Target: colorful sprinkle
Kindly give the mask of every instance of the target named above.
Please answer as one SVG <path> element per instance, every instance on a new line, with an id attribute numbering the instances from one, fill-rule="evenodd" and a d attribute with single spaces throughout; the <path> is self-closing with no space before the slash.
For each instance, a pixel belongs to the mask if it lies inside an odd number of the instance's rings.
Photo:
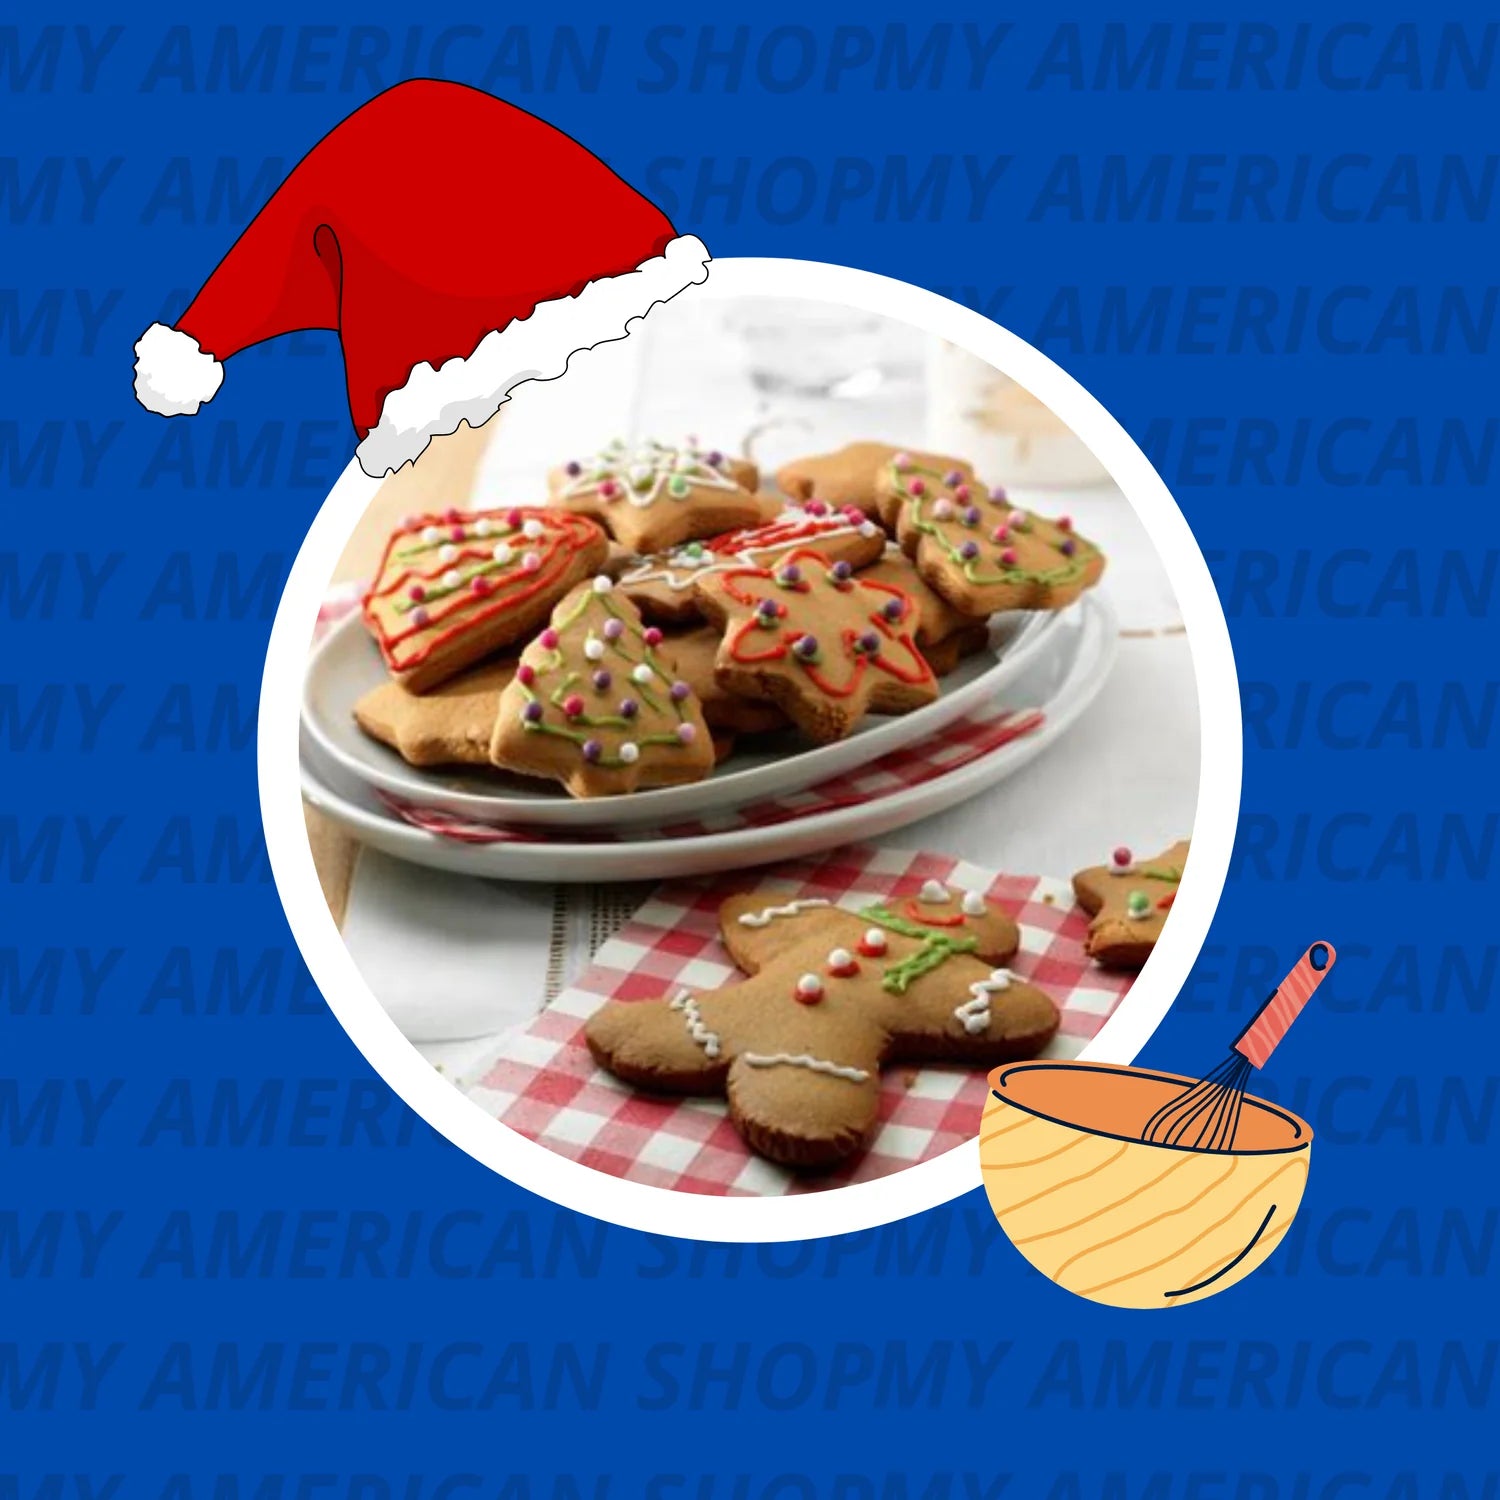
<path id="1" fill-rule="evenodd" d="M 1003 524 L 996 526 L 991 533 L 991 540 L 997 544 L 1003 544 L 1007 542 L 1009 538 L 1009 528 Z"/>
<path id="2" fill-rule="evenodd" d="M 774 628 L 779 618 L 780 612 L 779 607 L 774 600 L 766 599 L 761 601 L 757 607 L 757 617 L 760 625 L 764 628 Z"/>
<path id="3" fill-rule="evenodd" d="M 441 580 L 445 588 L 451 590 L 457 589 L 462 581 L 461 575 L 457 570 L 449 569 L 443 575 Z"/>
<path id="4" fill-rule="evenodd" d="M 497 563 L 503 565 L 509 564 L 513 560 L 514 554 L 513 548 L 507 543 L 502 541 L 496 544 L 492 550 L 491 557 Z"/>
<path id="5" fill-rule="evenodd" d="M 649 685 L 653 677 L 653 670 L 649 664 L 643 662 L 634 667 L 630 675 L 633 681 L 640 685 Z"/>
<path id="6" fill-rule="evenodd" d="M 951 489 L 961 484 L 963 479 L 962 471 L 955 469 L 950 469 L 944 476 L 944 484 Z"/>
<path id="7" fill-rule="evenodd" d="M 539 636 L 539 643 L 544 649 L 555 650 L 559 645 L 560 637 L 556 629 L 547 626 Z"/>
<path id="8" fill-rule="evenodd" d="M 643 633 L 643 640 L 646 646 L 653 648 L 661 644 L 663 637 L 662 631 L 656 627 L 647 627 Z"/>
<path id="9" fill-rule="evenodd" d="M 598 487 L 598 493 L 602 499 L 611 500 L 615 498 L 619 492 L 619 487 L 614 480 L 603 480 Z"/>
<path id="10" fill-rule="evenodd" d="M 1054 524 L 1057 529 L 1064 532 L 1071 531 L 1073 526 L 1072 516 L 1064 515 L 1055 520 Z"/>
<path id="11" fill-rule="evenodd" d="M 584 644 L 584 654 L 587 659 L 593 661 L 598 661 L 603 659 L 606 649 L 605 643 L 601 640 L 591 636 Z"/>
<path id="12" fill-rule="evenodd" d="M 1115 848 L 1112 853 L 1112 863 L 1118 868 L 1122 869 L 1131 865 L 1133 861 L 1132 852 L 1128 847 L 1123 845 Z"/>
<path id="13" fill-rule="evenodd" d="M 422 530 L 421 537 L 422 541 L 430 545 L 438 542 L 441 538 L 441 533 L 438 527 L 429 525 Z"/>
<path id="14" fill-rule="evenodd" d="M 885 932 L 879 928 L 873 927 L 866 930 L 859 943 L 859 951 L 861 955 L 868 957 L 879 957 L 887 954 L 888 942 Z"/>
<path id="15" fill-rule="evenodd" d="M 1130 918 L 1137 920 L 1141 919 L 1148 915 L 1150 910 L 1150 899 L 1144 892 L 1134 891 L 1129 894 L 1127 901 L 1127 912 Z"/>
<path id="16" fill-rule="evenodd" d="M 453 562 L 458 557 L 458 549 L 451 544 L 446 543 L 438 550 L 438 555 L 439 561 L 445 564 Z"/>
<path id="17" fill-rule="evenodd" d="M 521 565 L 525 572 L 537 572 L 542 566 L 542 559 L 539 553 L 533 552 L 527 552 L 522 556 Z"/>
<path id="18" fill-rule="evenodd" d="M 531 701 L 524 706 L 521 716 L 523 722 L 531 724 L 538 723 L 542 720 L 544 712 L 541 702 Z"/>
<path id="19" fill-rule="evenodd" d="M 999 559 L 1001 564 L 1007 567 L 1014 567 L 1017 563 L 1017 555 L 1014 549 L 1007 547 L 1000 552 Z"/>
<path id="20" fill-rule="evenodd" d="M 988 497 L 991 502 L 997 504 L 1004 503 L 1008 498 L 1008 492 L 1004 486 L 993 486 L 988 493 Z"/>
<path id="21" fill-rule="evenodd" d="M 967 506 L 960 515 L 964 525 L 971 527 L 978 525 L 982 515 L 976 506 Z"/>
<path id="22" fill-rule="evenodd" d="M 932 508 L 932 513 L 935 520 L 944 521 L 951 520 L 955 513 L 955 508 L 951 500 L 943 498 L 936 501 Z"/>
<path id="23" fill-rule="evenodd" d="M 860 967 L 853 954 L 848 949 L 836 948 L 829 952 L 827 959 L 827 971 L 831 976 L 840 978 L 851 977 L 859 973 Z"/>
<path id="24" fill-rule="evenodd" d="M 907 488 L 910 495 L 919 498 L 926 494 L 927 488 L 926 481 L 919 476 L 910 480 Z"/>
<path id="25" fill-rule="evenodd" d="M 684 745 L 690 744 L 695 740 L 697 732 L 694 724 L 685 722 L 677 726 L 676 735 L 679 742 Z"/>
<path id="26" fill-rule="evenodd" d="M 618 641 L 624 633 L 624 626 L 622 621 L 614 617 L 605 622 L 602 628 L 602 632 L 606 640 L 612 642 Z"/>
<path id="27" fill-rule="evenodd" d="M 800 583 L 802 576 L 799 565 L 789 563 L 782 567 L 776 574 L 776 582 L 785 585 L 794 585 Z"/>
<path id="28" fill-rule="evenodd" d="M 826 503 L 817 499 L 809 499 L 805 504 L 803 508 L 807 515 L 815 517 L 822 517 L 828 514 L 828 507 Z"/>
<path id="29" fill-rule="evenodd" d="M 893 466 L 896 470 L 901 471 L 911 466 L 912 462 L 911 455 L 904 451 L 894 454 L 891 461 Z"/>
<path id="30" fill-rule="evenodd" d="M 569 694 L 563 701 L 561 705 L 563 713 L 570 719 L 580 717 L 585 711 L 585 702 L 579 694 Z"/>
<path id="31" fill-rule="evenodd" d="M 669 696 L 672 701 L 678 703 L 685 701 L 689 696 L 691 691 L 687 683 L 680 681 L 674 681 L 669 688 Z"/>
<path id="32" fill-rule="evenodd" d="M 471 580 L 471 589 L 476 595 L 483 596 L 488 594 L 493 586 L 490 580 L 482 575 L 475 575 Z"/>
<path id="33" fill-rule="evenodd" d="M 570 460 L 565 467 L 565 471 L 569 477 L 576 478 L 582 473 L 582 465 L 577 460 Z"/>
<path id="34" fill-rule="evenodd" d="M 608 690 L 612 683 L 612 674 L 606 669 L 601 668 L 592 674 L 591 681 L 594 688 L 601 693 Z"/>
<path id="35" fill-rule="evenodd" d="M 817 639 L 810 634 L 805 633 L 797 637 L 792 644 L 792 650 L 797 657 L 804 661 L 810 661 L 816 659 L 819 649 Z"/>
<path id="36" fill-rule="evenodd" d="M 639 746 L 635 742 L 625 741 L 619 746 L 618 753 L 619 758 L 622 763 L 628 765 L 636 763 L 639 758 L 640 752 Z"/>
<path id="37" fill-rule="evenodd" d="M 610 578 L 604 575 L 597 575 L 592 582 L 592 589 L 595 594 L 602 595 L 610 593 L 614 587 L 613 582 Z"/>
<path id="38" fill-rule="evenodd" d="M 800 1003 L 808 1005 L 819 1003 L 824 996 L 824 987 L 821 979 L 816 974 L 806 973 L 798 978 L 794 990 L 794 998 Z"/>
<path id="39" fill-rule="evenodd" d="M 425 598 L 425 588 L 419 584 L 414 584 L 407 591 L 408 596 L 412 601 L 419 602 Z"/>
<path id="40" fill-rule="evenodd" d="M 829 571 L 831 576 L 835 582 L 844 583 L 851 579 L 853 571 L 852 566 L 845 560 L 840 560 L 833 563 Z"/>
<path id="41" fill-rule="evenodd" d="M 428 625 L 430 616 L 428 611 L 424 606 L 419 606 L 411 612 L 410 618 L 417 627 Z"/>
<path id="42" fill-rule="evenodd" d="M 507 511 L 506 518 L 506 524 L 511 530 L 515 530 L 521 526 L 523 519 L 523 513 L 519 507 L 512 507 Z"/>
<path id="43" fill-rule="evenodd" d="M 532 664 L 524 662 L 518 666 L 516 676 L 518 682 L 523 686 L 529 687 L 535 683 L 537 674 L 535 668 Z"/>
<path id="44" fill-rule="evenodd" d="M 689 480 L 680 475 L 673 475 L 667 483 L 668 492 L 675 497 L 682 497 L 688 495 L 690 488 Z"/>
<path id="45" fill-rule="evenodd" d="M 881 645 L 881 637 L 874 631 L 866 631 L 856 638 L 855 643 L 856 650 L 864 654 L 874 655 L 879 652 Z"/>
<path id="46" fill-rule="evenodd" d="M 1068 538 L 1061 543 L 1059 549 L 1063 555 L 1071 557 L 1076 553 L 1077 548 L 1075 540 Z"/>
<path id="47" fill-rule="evenodd" d="M 639 704 L 634 698 L 624 698 L 619 705 L 619 712 L 622 717 L 629 719 L 633 718 L 639 713 Z"/>
<path id="48" fill-rule="evenodd" d="M 971 561 L 979 556 L 980 549 L 978 544 L 972 540 L 966 540 L 959 548 L 959 556 L 967 561 Z"/>
<path id="49" fill-rule="evenodd" d="M 603 752 L 603 744 L 597 739 L 590 738 L 584 741 L 581 747 L 582 758 L 589 763 L 596 763 L 601 759 Z"/>
<path id="50" fill-rule="evenodd" d="M 893 596 L 882 607 L 882 613 L 887 620 L 892 623 L 900 621 L 904 617 L 905 605 L 901 598 Z"/>

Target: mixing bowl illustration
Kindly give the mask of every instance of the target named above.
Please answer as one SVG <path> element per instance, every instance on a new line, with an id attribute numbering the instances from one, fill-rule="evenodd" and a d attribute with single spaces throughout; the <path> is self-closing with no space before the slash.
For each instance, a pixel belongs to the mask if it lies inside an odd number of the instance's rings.
<path id="1" fill-rule="evenodd" d="M 1331 944 L 1313 945 L 1238 1037 L 1227 1060 L 1202 1080 L 1115 1064 L 1044 1059 L 1001 1066 L 989 1075 L 990 1090 L 979 1138 L 981 1171 L 992 1210 L 1017 1250 L 1050 1280 L 1082 1297 L 1121 1308 L 1175 1307 L 1216 1294 L 1241 1280 L 1265 1260 L 1289 1228 L 1304 1194 L 1313 1134 L 1306 1122 L 1284 1108 L 1246 1093 L 1245 1084 L 1274 1048 L 1335 960 Z"/>

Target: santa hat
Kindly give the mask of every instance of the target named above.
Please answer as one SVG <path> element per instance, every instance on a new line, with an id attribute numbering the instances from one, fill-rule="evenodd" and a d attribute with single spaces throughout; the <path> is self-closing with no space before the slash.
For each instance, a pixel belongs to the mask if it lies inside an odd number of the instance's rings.
<path id="1" fill-rule="evenodd" d="M 223 379 L 222 360 L 250 346 L 297 329 L 336 329 L 343 348 L 349 402 L 364 471 L 378 477 L 419 456 L 432 437 L 486 422 L 518 383 L 560 376 L 574 351 L 626 336 L 631 321 L 707 275 L 708 252 L 696 236 L 678 236 L 664 215 L 571 138 L 524 111 L 471 87 L 429 79 L 397 84 L 349 116 L 304 156 L 221 261 L 174 328 L 154 323 L 136 344 L 135 392 L 143 407 L 163 415 L 194 414 L 215 395 Z"/>

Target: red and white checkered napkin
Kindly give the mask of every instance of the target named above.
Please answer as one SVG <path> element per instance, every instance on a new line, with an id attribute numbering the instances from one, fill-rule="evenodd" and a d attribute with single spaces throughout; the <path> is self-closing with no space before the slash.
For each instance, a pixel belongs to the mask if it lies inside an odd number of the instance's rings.
<path id="1" fill-rule="evenodd" d="M 1001 710 L 967 718 L 916 744 L 892 752 L 854 770 L 801 791 L 661 827 L 615 831 L 566 829 L 557 831 L 477 821 L 380 791 L 376 794 L 390 812 L 412 826 L 439 837 L 472 844 L 566 842 L 631 842 L 686 838 L 771 826 L 873 801 L 950 773 L 1035 730 L 1043 724 L 1043 715 L 1037 710 Z"/>
<path id="2" fill-rule="evenodd" d="M 593 963 L 523 1032 L 508 1039 L 489 1060 L 471 1073 L 466 1092 L 500 1122 L 562 1155 L 632 1182 L 714 1195 L 780 1195 L 875 1179 L 936 1156 L 976 1136 L 987 1092 L 982 1069 L 897 1066 L 883 1074 L 879 1128 L 868 1151 L 831 1175 L 800 1176 L 751 1154 L 727 1119 L 723 1100 L 663 1098 L 637 1091 L 595 1066 L 583 1039 L 584 1021 L 608 999 L 631 1001 L 720 987 L 739 976 L 718 938 L 718 904 L 730 894 L 769 885 L 793 897 L 822 897 L 850 907 L 916 894 L 927 878 L 986 892 L 1012 914 L 1020 928 L 1022 949 L 1008 967 L 1049 993 L 1062 1010 L 1062 1030 L 1053 1052 L 1073 1055 L 1098 1031 L 1128 989 L 1128 978 L 1098 969 L 1085 957 L 1082 944 L 1087 922 L 1066 883 L 1042 877 L 1001 876 L 953 858 L 903 850 L 854 846 L 826 856 L 700 882 L 673 882 L 660 887 L 626 926 L 600 948 Z"/>

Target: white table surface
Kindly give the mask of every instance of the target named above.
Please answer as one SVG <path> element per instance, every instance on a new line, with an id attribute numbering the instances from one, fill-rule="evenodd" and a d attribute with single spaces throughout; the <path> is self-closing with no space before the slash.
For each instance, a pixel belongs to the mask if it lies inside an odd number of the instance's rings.
<path id="1" fill-rule="evenodd" d="M 1133 511 L 1112 487 L 1016 492 L 1018 500 L 1053 514 L 1067 512 L 1110 558 L 1104 583 L 1121 620 L 1118 665 L 1097 701 L 1049 753 L 976 800 L 885 836 L 895 846 L 929 848 L 997 868 L 1065 877 L 1121 844 L 1149 854 L 1190 831 L 1197 796 L 1199 756 L 1198 716 L 1188 643 L 1169 581 Z M 631 339 L 577 356 L 565 380 L 524 387 L 504 410 L 477 486 L 475 501 L 535 500 L 546 469 L 568 456 L 586 454 L 613 436 L 698 436 L 707 444 L 751 453 L 767 472 L 794 455 L 873 435 L 920 446 L 926 436 L 925 335 L 892 324 L 878 346 L 884 379 L 852 401 L 768 395 L 747 374 L 744 347 L 724 325 L 724 308 L 681 300 L 658 312 Z M 492 1049 L 499 1034 L 529 1022 L 551 983 L 585 964 L 605 915 L 629 901 L 630 891 L 480 881 L 412 866 L 364 849 L 352 882 L 343 930 L 351 954 L 379 999 L 426 1058 L 456 1080 Z"/>

